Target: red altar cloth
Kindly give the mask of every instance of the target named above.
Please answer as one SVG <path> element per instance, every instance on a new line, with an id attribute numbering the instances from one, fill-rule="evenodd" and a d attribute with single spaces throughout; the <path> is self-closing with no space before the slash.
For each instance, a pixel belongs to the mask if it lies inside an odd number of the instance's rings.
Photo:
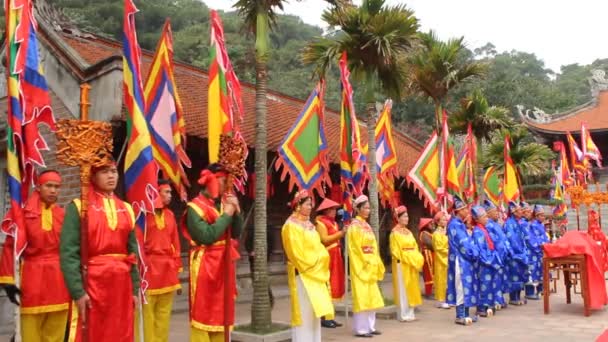
<path id="1" fill-rule="evenodd" d="M 604 259 L 600 247 L 586 232 L 572 231 L 567 231 L 559 240 L 554 243 L 544 245 L 543 247 L 546 257 L 553 258 L 566 256 L 574 254 L 582 254 L 586 256 L 588 280 L 590 296 L 590 307 L 593 309 L 601 309 L 604 305 L 608 304 L 608 297 L 603 269 Z"/>

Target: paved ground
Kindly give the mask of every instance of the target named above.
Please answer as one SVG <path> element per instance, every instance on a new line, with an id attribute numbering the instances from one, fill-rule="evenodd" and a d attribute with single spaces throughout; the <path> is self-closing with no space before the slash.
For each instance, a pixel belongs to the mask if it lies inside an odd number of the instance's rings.
<path id="1" fill-rule="evenodd" d="M 558 293 L 551 294 L 551 314 L 543 315 L 543 301 L 529 301 L 527 305 L 520 307 L 510 307 L 501 311 L 493 318 L 481 318 L 480 322 L 468 327 L 454 325 L 454 310 L 441 310 L 433 307 L 434 301 L 426 300 L 416 313 L 418 321 L 411 323 L 401 323 L 394 320 L 378 320 L 377 327 L 384 334 L 369 340 L 392 342 L 392 341 L 476 341 L 485 340 L 495 342 L 505 341 L 514 342 L 536 341 L 567 342 L 579 342 L 594 341 L 604 330 L 608 329 L 608 307 L 602 310 L 592 312 L 590 317 L 583 317 L 582 297 L 573 294 L 573 304 L 566 305 L 563 285 L 558 283 Z M 173 315 L 171 341 L 188 341 L 187 313 Z M 357 341 L 368 340 L 353 337 L 348 327 L 333 329 L 323 329 L 323 341 Z M 273 319 L 284 322 L 289 320 L 289 298 L 280 298 L 273 311 Z M 250 305 L 246 303 L 237 305 L 237 322 L 242 323 L 250 322 Z M 390 293 L 389 287 L 385 287 L 385 295 Z M 338 320 L 344 322 L 344 317 L 338 317 Z"/>
<path id="2" fill-rule="evenodd" d="M 454 311 L 433 308 L 434 301 L 426 300 L 416 313 L 418 321 L 411 323 L 400 323 L 394 320 L 378 320 L 377 327 L 384 334 L 369 340 L 392 342 L 397 341 L 457 341 L 461 342 L 485 340 L 495 342 L 507 341 L 512 342 L 541 341 L 545 340 L 553 342 L 581 342 L 594 341 L 604 330 L 608 329 L 608 307 L 602 310 L 592 312 L 590 317 L 583 317 L 582 297 L 573 294 L 573 303 L 569 305 L 565 304 L 564 286 L 558 283 L 558 294 L 551 294 L 551 315 L 543 315 L 542 301 L 531 301 L 524 307 L 510 307 L 499 312 L 495 317 L 481 320 L 473 326 L 465 327 L 453 324 Z M 189 342 L 189 331 L 186 296 L 176 297 L 175 312 L 172 317 L 170 342 Z M 282 286 L 275 286 L 274 291 L 278 297 L 273 313 L 273 319 L 277 321 L 289 322 L 290 314 L 286 288 Z M 333 329 L 323 329 L 323 341 L 360 341 L 368 339 L 359 339 L 352 336 L 348 327 Z M 238 323 L 246 323 L 250 321 L 250 304 L 240 301 L 247 298 L 251 294 L 243 294 L 236 310 Z M 383 292 L 390 297 L 390 284 L 385 283 Z M 0 341 L 8 341 L 8 336 L 0 334 Z M 339 321 L 344 322 L 344 317 L 338 317 Z"/>

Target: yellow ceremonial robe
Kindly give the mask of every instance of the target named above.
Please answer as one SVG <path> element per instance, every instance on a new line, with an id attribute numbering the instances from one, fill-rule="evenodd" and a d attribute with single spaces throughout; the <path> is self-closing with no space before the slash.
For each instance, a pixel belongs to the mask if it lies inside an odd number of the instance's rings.
<path id="1" fill-rule="evenodd" d="M 353 219 L 347 231 L 347 245 L 349 260 L 351 279 L 351 285 L 353 301 L 353 312 L 355 313 L 384 307 L 384 301 L 377 282 L 381 281 L 384 277 L 385 268 L 379 254 L 377 242 L 373 231 L 367 222 L 360 217 Z"/>
<path id="2" fill-rule="evenodd" d="M 320 237 L 314 226 L 308 219 L 302 220 L 293 215 L 285 223 L 281 232 L 283 246 L 288 260 L 287 264 L 288 282 L 291 300 L 291 326 L 298 326 L 302 324 L 299 301 L 296 283 L 296 270 L 300 277 L 310 301 L 316 317 L 325 317 L 329 319 L 333 318 L 334 310 L 328 284 L 330 279 L 329 266 L 329 255 L 325 247 L 321 242 Z"/>
<path id="3" fill-rule="evenodd" d="M 416 241 L 413 235 L 409 230 L 405 229 L 394 228 L 390 234 L 389 241 L 392 260 L 393 284 L 394 296 L 396 304 L 400 306 L 399 299 L 399 291 L 397 275 L 397 267 L 401 267 L 403 279 L 403 283 L 406 287 L 405 291 L 407 295 L 407 300 L 410 307 L 414 307 L 422 304 L 421 292 L 419 282 L 419 273 L 422 269 L 424 262 L 424 257 L 420 252 Z"/>
<path id="4" fill-rule="evenodd" d="M 445 228 L 438 227 L 432 236 L 432 242 L 434 257 L 434 267 L 433 274 L 435 299 L 440 302 L 445 302 L 446 298 L 447 286 L 448 260 L 448 238 L 445 232 Z"/>

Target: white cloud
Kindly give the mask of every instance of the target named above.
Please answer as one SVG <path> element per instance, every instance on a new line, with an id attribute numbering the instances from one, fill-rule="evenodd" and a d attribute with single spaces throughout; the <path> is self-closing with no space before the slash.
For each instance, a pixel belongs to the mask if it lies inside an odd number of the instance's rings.
<path id="1" fill-rule="evenodd" d="M 463 36 L 470 47 L 477 47 L 491 41 L 501 51 L 513 49 L 533 53 L 545 61 L 546 65 L 555 71 L 559 71 L 559 66 L 573 63 L 588 64 L 599 58 L 608 58 L 608 45 L 606 41 L 606 13 L 608 13 L 608 2 L 596 0 L 563 1 L 539 0 L 512 0 L 508 1 L 490 0 L 411 0 L 407 1 L 387 0 L 391 4 L 403 3 L 413 10 L 420 21 L 423 30 L 433 29 L 443 38 Z M 300 2 L 292 0 L 284 7 L 286 13 L 300 16 L 306 23 L 323 26 L 320 17 L 322 12 L 327 6 L 323 0 L 307 0 Z M 236 0 L 202 0 L 211 8 L 230 10 Z"/>

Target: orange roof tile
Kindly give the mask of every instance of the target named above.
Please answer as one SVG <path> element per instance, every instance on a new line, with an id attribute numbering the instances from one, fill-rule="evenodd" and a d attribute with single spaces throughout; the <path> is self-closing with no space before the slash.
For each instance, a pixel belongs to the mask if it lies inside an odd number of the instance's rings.
<path id="1" fill-rule="evenodd" d="M 538 123 L 524 117 L 524 121 L 529 128 L 533 130 L 549 133 L 560 134 L 564 134 L 569 131 L 575 132 L 581 130 L 581 122 L 586 122 L 590 131 L 599 131 L 608 130 L 608 91 L 602 91 L 598 96 L 596 103 L 587 104 L 565 113 L 555 115 L 552 121 L 545 123 Z"/>
<path id="2" fill-rule="evenodd" d="M 175 63 L 174 73 L 184 112 L 188 134 L 204 138 L 207 130 L 207 95 L 208 75 L 204 70 L 182 63 Z M 291 127 L 304 105 L 304 101 L 273 91 L 268 91 L 267 111 L 267 141 L 269 150 L 276 150 Z M 63 39 L 90 64 L 94 64 L 112 56 L 121 56 L 121 45 L 117 42 L 97 37 L 93 38 L 79 38 L 64 34 Z M 402 133 L 394 131 L 400 174 L 405 175 L 414 164 L 422 148 L 420 144 Z M 241 129 L 247 143 L 253 145 L 255 138 L 255 86 L 244 82 L 242 91 L 245 116 Z M 326 132 L 330 149 L 329 157 L 331 162 L 339 162 L 339 144 L 340 122 L 338 113 L 328 110 L 326 114 Z M 142 73 L 145 82 L 153 57 L 153 52 L 143 51 L 142 62 Z M 367 132 L 365 127 L 362 123 L 361 131 L 363 143 L 367 143 Z"/>

